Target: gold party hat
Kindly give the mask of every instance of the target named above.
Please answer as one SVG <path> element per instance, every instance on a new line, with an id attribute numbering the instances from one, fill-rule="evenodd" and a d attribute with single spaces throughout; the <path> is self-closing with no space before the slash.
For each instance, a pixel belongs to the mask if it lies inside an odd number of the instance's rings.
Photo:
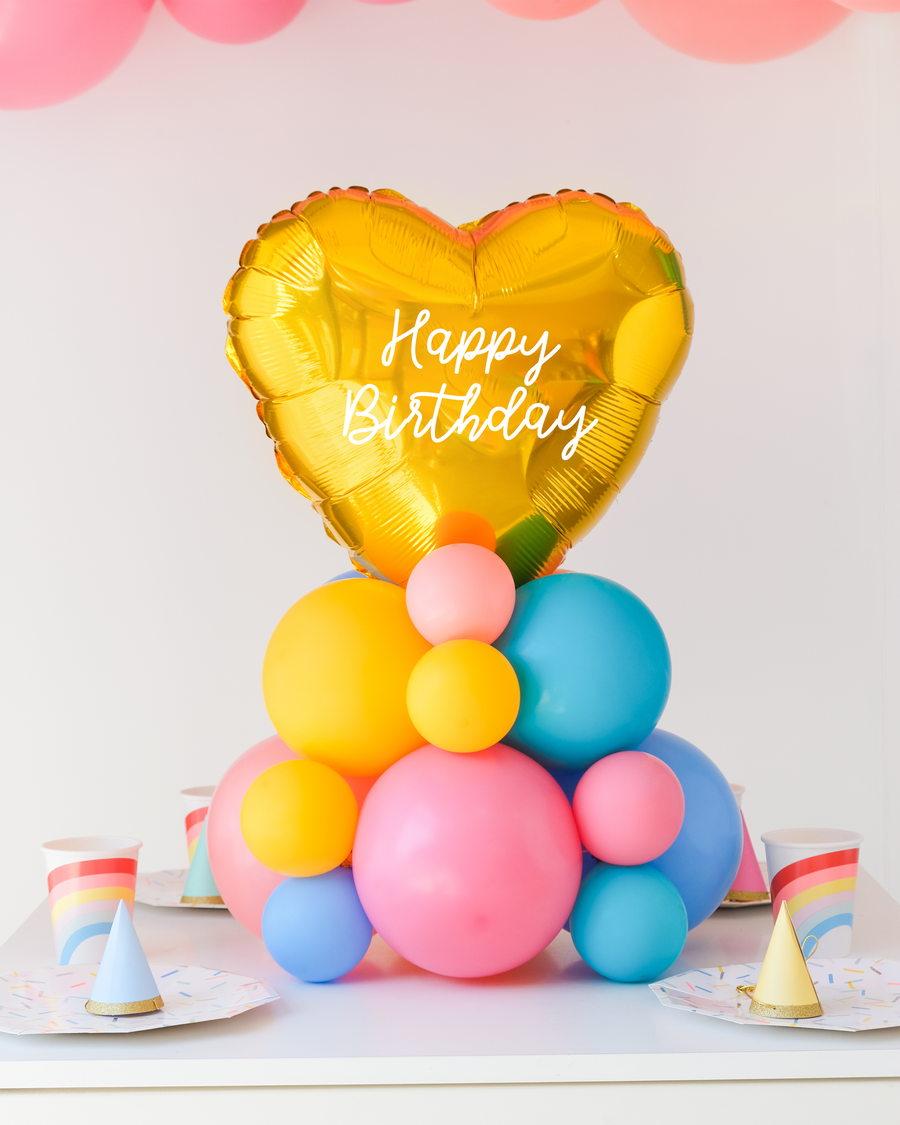
<path id="1" fill-rule="evenodd" d="M 786 904 L 783 900 L 760 974 L 758 982 L 753 989 L 750 1013 L 780 1019 L 804 1019 L 824 1015 Z"/>

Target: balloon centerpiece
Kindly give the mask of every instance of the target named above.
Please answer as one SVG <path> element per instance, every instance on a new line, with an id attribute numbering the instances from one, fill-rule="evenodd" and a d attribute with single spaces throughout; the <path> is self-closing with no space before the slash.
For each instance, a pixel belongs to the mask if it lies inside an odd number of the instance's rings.
<path id="1" fill-rule="evenodd" d="M 263 663 L 263 697 L 278 736 L 250 750 L 225 774 L 209 810 L 209 856 L 223 900 L 284 968 L 307 981 L 331 980 L 351 970 L 365 954 L 374 929 L 401 955 L 422 968 L 449 976 L 476 977 L 510 970 L 539 953 L 566 926 L 580 955 L 600 973 L 623 982 L 657 977 L 679 955 L 687 933 L 724 899 L 739 864 L 743 837 L 738 808 L 725 778 L 699 749 L 655 729 L 670 691 L 670 654 L 660 624 L 640 598 L 606 578 L 555 570 L 569 545 L 595 523 L 643 454 L 660 406 L 687 353 L 691 308 L 676 252 L 639 211 L 581 191 L 535 197 L 456 230 L 394 193 L 334 189 L 275 217 L 247 249 L 225 299 L 232 316 L 229 355 L 255 395 L 284 475 L 313 499 L 331 535 L 348 546 L 358 571 L 311 591 L 287 611 L 272 635 Z"/>

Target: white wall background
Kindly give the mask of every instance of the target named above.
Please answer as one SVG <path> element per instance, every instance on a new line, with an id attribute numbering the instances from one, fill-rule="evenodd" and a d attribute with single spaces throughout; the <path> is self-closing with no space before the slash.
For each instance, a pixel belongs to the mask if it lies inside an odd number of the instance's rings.
<path id="1" fill-rule="evenodd" d="M 178 789 L 213 782 L 238 754 L 271 731 L 258 686 L 262 653 L 275 622 L 296 598 L 347 565 L 306 503 L 282 481 L 249 395 L 224 361 L 220 293 L 258 223 L 312 190 L 350 183 L 394 187 L 457 224 L 538 191 L 581 186 L 640 204 L 681 249 L 698 311 L 694 349 L 643 464 L 613 511 L 571 557 L 572 565 L 606 574 L 634 589 L 658 614 L 672 646 L 675 687 L 662 725 L 696 742 L 747 789 L 744 807 L 753 832 L 814 822 L 863 830 L 866 865 L 900 893 L 900 692 L 900 479 L 897 321 L 900 304 L 900 17 L 856 15 L 810 50 L 770 64 L 731 68 L 685 58 L 653 40 L 612 0 L 556 24 L 511 19 L 478 0 L 424 0 L 382 9 L 345 0 L 311 0 L 287 31 L 255 46 L 221 47 L 188 35 L 157 5 L 137 50 L 111 78 L 78 100 L 46 110 L 0 114 L 0 354 L 2 358 L 2 774 L 0 938 L 46 894 L 38 844 L 56 835 L 119 832 L 141 836 L 145 870 L 184 862 Z"/>

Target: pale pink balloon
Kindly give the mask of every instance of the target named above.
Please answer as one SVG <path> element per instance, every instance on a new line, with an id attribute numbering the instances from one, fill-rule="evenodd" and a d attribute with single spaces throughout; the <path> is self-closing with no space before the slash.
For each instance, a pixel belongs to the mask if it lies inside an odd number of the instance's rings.
<path id="1" fill-rule="evenodd" d="M 861 11 L 871 13 L 891 13 L 900 12 L 900 0 L 835 0 L 835 2 L 846 8 L 856 11 Z"/>
<path id="2" fill-rule="evenodd" d="M 360 2 L 372 5 L 390 5 L 408 2 L 410 0 L 358 0 Z"/>
<path id="3" fill-rule="evenodd" d="M 129 54 L 144 28 L 153 0 L 4 0 L 0 5 L 0 108 L 15 109 L 44 107 L 68 100 L 91 88 L 108 76 Z"/>
<path id="4" fill-rule="evenodd" d="M 674 771 L 660 759 L 641 751 L 621 751 L 609 755 L 596 762 L 584 773 L 574 792 L 573 810 L 580 837 L 587 851 L 602 861 L 625 866 L 644 864 L 658 857 L 671 846 L 681 829 L 685 807 L 682 787 Z"/>
<path id="5" fill-rule="evenodd" d="M 215 790 L 207 817 L 207 844 L 211 869 L 221 896 L 233 916 L 248 930 L 262 938 L 261 917 L 266 901 L 273 890 L 283 881 L 284 877 L 261 864 L 248 849 L 240 829 L 240 810 L 243 799 L 251 783 L 264 771 L 277 763 L 302 757 L 296 754 L 277 736 L 272 736 L 255 745 L 236 760 L 225 773 Z"/>
<path id="6" fill-rule="evenodd" d="M 581 877 L 581 847 L 568 801 L 552 777 L 532 759 L 500 743 L 479 753 L 455 754 L 427 745 L 396 762 L 375 782 L 361 811 L 353 852 L 354 878 L 362 905 L 377 931 L 395 951 L 421 968 L 452 977 L 480 977 L 507 971 L 534 957 L 555 937 L 573 908 Z"/>
<path id="7" fill-rule="evenodd" d="M 596 5 L 601 0 L 486 0 L 490 5 L 506 13 L 523 18 L 538 20 L 553 20 L 576 14 Z"/>
<path id="8" fill-rule="evenodd" d="M 307 0 L 163 0 L 165 7 L 183 27 L 202 38 L 223 44 L 245 44 L 265 39 L 277 33 L 290 23 L 305 4 Z"/>
<path id="9" fill-rule="evenodd" d="M 848 17 L 849 11 L 828 0 L 622 0 L 622 4 L 637 22 L 655 38 L 686 55 L 714 62 L 745 63 L 767 61 L 794 53 L 822 38 Z"/>
<path id="10" fill-rule="evenodd" d="M 499 556 L 483 547 L 468 543 L 455 543 L 435 549 L 415 566 L 407 583 L 406 596 L 407 609 L 415 627 L 433 645 L 456 639 L 471 639 L 490 643 L 498 637 L 510 620 L 515 604 L 515 585 L 511 572 Z"/>

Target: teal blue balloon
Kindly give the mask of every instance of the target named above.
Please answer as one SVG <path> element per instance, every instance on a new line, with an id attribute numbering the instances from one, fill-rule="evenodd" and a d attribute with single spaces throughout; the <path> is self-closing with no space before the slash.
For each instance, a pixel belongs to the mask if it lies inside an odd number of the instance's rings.
<path id="1" fill-rule="evenodd" d="M 608 979 L 625 982 L 649 981 L 661 977 L 682 952 L 687 936 L 687 915 L 681 898 L 673 883 L 650 865 L 629 867 L 598 863 L 583 881 L 570 919 L 571 933 L 577 951 L 590 967 Z"/>
<path id="2" fill-rule="evenodd" d="M 558 574 L 535 580 L 519 587 L 511 622 L 494 644 L 511 662 L 520 683 L 521 701 L 516 723 L 503 741 L 536 759 L 547 767 L 582 771 L 608 753 L 635 747 L 649 735 L 661 716 L 670 691 L 671 669 L 668 647 L 660 625 L 646 605 L 627 589 L 607 579 L 585 574 Z"/>

